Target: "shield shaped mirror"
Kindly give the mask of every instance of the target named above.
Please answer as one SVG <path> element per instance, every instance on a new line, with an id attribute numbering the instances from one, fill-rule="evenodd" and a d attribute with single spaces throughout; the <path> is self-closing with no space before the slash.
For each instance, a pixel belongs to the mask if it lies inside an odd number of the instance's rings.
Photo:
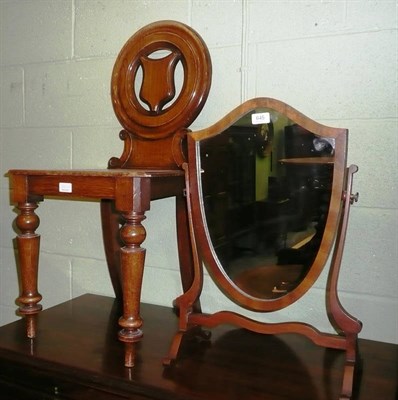
<path id="1" fill-rule="evenodd" d="M 248 295 L 260 299 L 274 299 L 285 295 L 295 289 L 306 277 L 317 257 L 322 241 L 326 244 L 327 240 L 324 236 L 331 199 L 334 172 L 335 148 L 335 137 L 310 131 L 279 112 L 268 108 L 257 108 L 248 112 L 231 125 L 218 134 L 200 141 L 199 175 L 204 216 L 210 246 L 217 259 L 216 268 L 221 268 L 234 286 Z M 339 134 L 331 129 L 330 133 Z"/>
<path id="2" fill-rule="evenodd" d="M 363 325 L 343 308 L 339 300 L 337 287 L 350 205 L 358 197 L 351 194 L 352 175 L 358 170 L 356 166 L 346 167 L 348 130 L 323 125 L 309 118 L 283 102 L 268 98 L 257 98 L 245 102 L 209 128 L 189 133 L 188 138 L 188 162 L 184 164 L 186 176 L 186 191 L 194 265 L 193 281 L 191 287 L 175 301 L 180 313 L 180 326 L 164 364 L 176 359 L 183 336 L 188 331 L 204 334 L 200 326 L 212 327 L 224 323 L 232 324 L 260 333 L 298 333 L 306 336 L 317 344 L 346 351 L 346 361 L 343 380 L 342 398 L 349 398 L 351 394 L 355 361 L 357 335 Z M 328 316 L 338 334 L 325 333 L 304 322 L 267 323 L 249 318 L 245 314 L 222 310 L 211 314 L 202 312 L 198 304 L 203 285 L 203 264 L 213 280 L 228 298 L 246 310 L 261 312 L 271 312 L 287 307 L 306 294 L 327 264 L 329 268 L 328 282 L 325 291 Z"/>
<path id="3" fill-rule="evenodd" d="M 283 103 L 272 99 L 255 99 L 240 106 L 218 123 L 208 129 L 192 133 L 190 137 L 190 176 L 191 198 L 198 205 L 193 207 L 194 229 L 203 260 L 214 280 L 230 298 L 245 308 L 261 311 L 269 311 L 282 308 L 300 298 L 315 282 L 326 262 L 334 241 L 341 206 L 346 157 L 347 131 L 319 124 Z"/>

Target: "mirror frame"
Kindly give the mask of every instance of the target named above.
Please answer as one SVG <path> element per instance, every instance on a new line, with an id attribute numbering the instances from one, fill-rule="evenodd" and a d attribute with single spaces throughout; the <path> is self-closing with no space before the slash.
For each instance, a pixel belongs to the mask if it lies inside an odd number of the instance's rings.
<path id="1" fill-rule="evenodd" d="M 357 356 L 357 338 L 363 324 L 345 310 L 338 297 L 338 280 L 346 235 L 350 206 L 353 202 L 358 200 L 358 194 L 352 194 L 352 178 L 358 167 L 354 165 L 346 168 L 348 130 L 329 127 L 316 122 L 285 103 L 275 99 L 263 97 L 249 100 L 236 108 L 219 121 L 206 129 L 188 133 L 187 137 L 188 153 L 188 162 L 184 163 L 189 230 L 193 260 L 193 278 L 191 287 L 175 300 L 174 305 L 179 311 L 179 327 L 174 337 L 168 354 L 163 361 L 164 366 L 170 366 L 177 359 L 184 336 L 208 340 L 211 335 L 201 327 L 212 328 L 221 324 L 232 324 L 259 333 L 268 334 L 294 333 L 306 336 L 314 343 L 321 346 L 345 351 L 345 360 L 340 399 L 351 399 Z M 335 140 L 335 150 L 331 199 L 324 234 L 316 257 L 306 277 L 290 292 L 280 297 L 271 299 L 262 299 L 248 295 L 234 284 L 221 266 L 211 241 L 207 225 L 201 186 L 200 151 L 200 141 L 218 135 L 248 113 L 260 108 L 265 108 L 281 113 L 294 123 L 317 135 Z M 209 314 L 202 312 L 200 305 L 200 297 L 203 287 L 204 263 L 213 280 L 227 297 L 245 309 L 260 312 L 271 312 L 279 310 L 292 304 L 305 294 L 313 285 L 326 264 L 333 248 L 329 266 L 327 285 L 325 291 L 327 315 L 336 333 L 322 332 L 310 324 L 301 321 L 270 323 L 257 320 L 236 312 L 223 310 Z"/>
<path id="2" fill-rule="evenodd" d="M 199 250 L 209 273 L 214 281 L 229 298 L 242 307 L 248 310 L 266 312 L 282 309 L 295 302 L 311 288 L 321 273 L 327 261 L 334 243 L 339 217 L 341 212 L 342 196 L 345 179 L 347 144 L 348 129 L 334 128 L 319 124 L 283 102 L 269 98 L 256 98 L 248 101 L 239 106 L 215 124 L 206 129 L 190 133 L 188 137 L 188 157 L 190 161 L 189 176 L 189 183 L 191 196 L 193 225 Z M 226 273 L 219 260 L 212 244 L 207 224 L 201 184 L 200 145 L 202 140 L 209 139 L 222 133 L 244 116 L 262 108 L 282 114 L 292 122 L 297 124 L 314 134 L 335 140 L 332 190 L 327 220 L 319 249 L 315 259 L 310 267 L 306 276 L 294 289 L 280 297 L 269 299 L 262 299 L 246 293 L 235 284 Z"/>

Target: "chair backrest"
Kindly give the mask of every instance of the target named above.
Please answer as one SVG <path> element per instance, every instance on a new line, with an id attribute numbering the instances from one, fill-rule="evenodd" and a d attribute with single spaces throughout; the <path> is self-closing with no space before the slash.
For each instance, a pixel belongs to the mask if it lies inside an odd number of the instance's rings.
<path id="1" fill-rule="evenodd" d="M 185 160 L 184 146 L 187 129 L 200 113 L 207 98 L 211 83 L 211 61 L 207 47 L 202 39 L 193 29 L 182 23 L 173 21 L 159 21 L 143 27 L 128 40 L 117 57 L 112 74 L 111 94 L 114 111 L 124 129 L 120 133 L 120 137 L 124 142 L 124 149 L 120 158 L 114 157 L 109 160 L 109 168 L 166 169 L 178 169 Z M 179 77 L 179 93 L 176 93 L 176 76 L 181 72 L 183 76 Z"/>

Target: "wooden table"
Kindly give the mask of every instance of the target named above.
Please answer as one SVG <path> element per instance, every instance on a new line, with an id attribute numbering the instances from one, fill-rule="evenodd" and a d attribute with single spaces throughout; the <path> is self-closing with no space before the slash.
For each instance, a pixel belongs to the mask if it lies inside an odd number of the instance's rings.
<path id="1" fill-rule="evenodd" d="M 37 338 L 30 340 L 25 337 L 23 321 L 18 321 L 0 328 L 0 397 L 5 400 L 70 399 L 88 400 L 119 399 L 147 400 L 152 399 L 187 400 L 265 400 L 332 400 L 337 399 L 340 391 L 344 360 L 344 352 L 315 346 L 306 338 L 293 334 L 277 335 L 261 335 L 247 331 L 224 326 L 212 330 L 211 344 L 186 341 L 181 358 L 173 367 L 165 368 L 162 363 L 177 327 L 178 320 L 171 308 L 142 304 L 141 313 L 145 321 L 145 340 L 139 342 L 136 366 L 132 369 L 123 367 L 124 348 L 117 338 L 117 321 L 120 311 L 115 300 L 104 296 L 85 295 L 42 312 L 38 315 Z M 359 350 L 362 360 L 362 371 L 356 382 L 353 400 L 395 400 L 397 393 L 398 346 L 390 344 L 360 339 Z"/>

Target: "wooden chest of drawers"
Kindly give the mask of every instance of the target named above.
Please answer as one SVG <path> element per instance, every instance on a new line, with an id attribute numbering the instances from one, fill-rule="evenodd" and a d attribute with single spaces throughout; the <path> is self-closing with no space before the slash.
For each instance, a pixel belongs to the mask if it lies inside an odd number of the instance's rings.
<path id="1" fill-rule="evenodd" d="M 145 324 L 144 338 L 138 346 L 138 361 L 135 368 L 129 370 L 123 366 L 123 346 L 117 339 L 117 319 L 119 315 L 114 299 L 95 295 L 85 295 L 44 311 L 40 314 L 38 324 L 38 336 L 33 343 L 26 338 L 23 321 L 18 321 L 0 328 L 0 398 L 14 400 L 64 399 L 97 400 L 131 399 L 136 400 L 162 399 L 177 400 L 257 400 L 261 399 L 328 400 L 337 399 L 341 383 L 344 356 L 342 352 L 318 347 L 305 338 L 295 335 L 264 336 L 243 330 L 224 327 L 213 329 L 210 343 L 186 343 L 180 360 L 173 367 L 165 369 L 162 363 L 177 327 L 177 318 L 171 308 L 143 304 L 141 309 Z M 364 340 L 360 340 L 359 349 L 362 359 L 362 374 L 354 391 L 356 400 L 396 400 L 398 353 L 396 345 Z"/>

